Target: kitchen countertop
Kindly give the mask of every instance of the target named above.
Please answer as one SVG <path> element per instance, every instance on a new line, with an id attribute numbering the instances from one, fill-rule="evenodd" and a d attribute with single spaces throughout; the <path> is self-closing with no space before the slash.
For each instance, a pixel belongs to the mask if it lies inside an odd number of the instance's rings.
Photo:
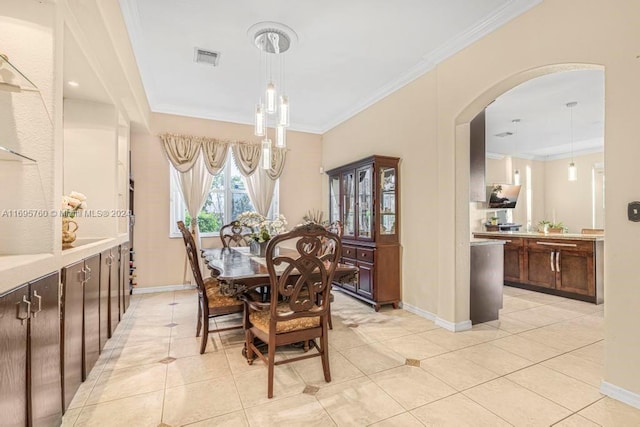
<path id="1" fill-rule="evenodd" d="M 473 236 L 476 238 L 489 237 L 506 237 L 504 238 L 515 237 L 543 239 L 572 240 L 595 241 L 604 241 L 604 234 L 597 235 L 589 234 L 567 233 L 549 233 L 531 232 L 509 231 L 496 231 L 494 232 L 473 232 Z"/>
<path id="2" fill-rule="evenodd" d="M 500 245 L 504 245 L 505 241 L 494 239 L 481 239 L 475 238 L 470 240 L 470 245 L 472 246 L 493 245 L 499 244 Z"/>

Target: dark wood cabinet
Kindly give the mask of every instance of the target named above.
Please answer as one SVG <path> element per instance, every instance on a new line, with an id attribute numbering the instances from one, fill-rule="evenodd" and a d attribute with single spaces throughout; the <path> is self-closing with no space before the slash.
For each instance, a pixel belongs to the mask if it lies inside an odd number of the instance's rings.
<path id="1" fill-rule="evenodd" d="M 121 270 L 121 264 L 119 247 L 111 248 L 111 253 L 113 257 L 112 263 L 110 267 L 109 294 L 109 306 L 108 313 L 109 333 L 108 335 L 110 339 L 114 334 L 120 319 L 120 284 L 122 275 Z"/>
<path id="2" fill-rule="evenodd" d="M 61 422 L 62 413 L 60 372 L 59 319 L 59 273 L 52 273 L 0 296 L 0 412 L 3 426 L 58 426 Z"/>
<path id="3" fill-rule="evenodd" d="M 100 255 L 96 255 L 87 259 L 70 265 L 62 269 L 63 296 L 62 303 L 62 351 L 63 359 L 62 368 L 64 409 L 68 407 L 81 383 L 85 380 L 98 358 L 100 351 Z"/>
<path id="4" fill-rule="evenodd" d="M 526 243 L 527 265 L 526 283 L 552 288 L 564 293 L 569 293 L 592 298 L 597 302 L 602 302 L 602 295 L 596 292 L 596 286 L 600 281 L 596 280 L 596 268 L 595 257 L 597 249 L 597 242 L 529 239 Z"/>
<path id="5" fill-rule="evenodd" d="M 359 268 L 357 283 L 334 283 L 337 287 L 349 294 L 373 305 L 377 311 L 382 304 L 392 304 L 396 308 L 400 300 L 399 214 L 399 189 L 398 158 L 382 156 L 372 156 L 328 171 L 329 179 L 329 216 L 331 221 L 341 221 L 343 225 L 343 243 L 342 262 Z"/>
<path id="6" fill-rule="evenodd" d="M 129 281 L 131 263 L 130 258 L 129 243 L 120 244 L 120 320 L 128 308 L 130 303 L 130 279 Z"/>
<path id="7" fill-rule="evenodd" d="M 604 242 L 600 239 L 587 239 L 555 238 L 545 235 L 537 235 L 533 234 L 524 236 L 501 235 L 493 233 L 474 233 L 474 237 L 497 239 L 505 241 L 504 250 L 504 280 L 506 284 L 601 304 L 603 300 L 603 284 Z"/>

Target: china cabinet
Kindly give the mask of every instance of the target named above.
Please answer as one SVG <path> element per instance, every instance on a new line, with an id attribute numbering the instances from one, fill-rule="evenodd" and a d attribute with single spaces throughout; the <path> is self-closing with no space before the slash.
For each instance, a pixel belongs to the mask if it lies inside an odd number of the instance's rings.
<path id="1" fill-rule="evenodd" d="M 359 268 L 358 281 L 355 283 L 333 284 L 345 292 L 371 304 L 378 310 L 382 304 L 392 304 L 396 308 L 400 300 L 399 261 L 399 191 L 398 158 L 375 155 L 328 171 L 329 181 L 329 217 L 331 221 L 341 221 L 343 225 L 343 245 L 342 262 Z"/>

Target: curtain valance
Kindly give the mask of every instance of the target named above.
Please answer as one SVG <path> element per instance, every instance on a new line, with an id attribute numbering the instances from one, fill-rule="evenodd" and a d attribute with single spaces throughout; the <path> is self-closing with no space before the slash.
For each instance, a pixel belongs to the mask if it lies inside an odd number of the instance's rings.
<path id="1" fill-rule="evenodd" d="M 237 167 L 244 177 L 248 177 L 255 173 L 260 164 L 263 152 L 260 143 L 241 141 L 222 140 L 214 138 L 165 133 L 160 135 L 167 158 L 177 171 L 184 173 L 193 168 L 200 154 L 205 165 L 210 174 L 215 175 L 225 166 L 230 146 Z M 277 180 L 282 174 L 286 157 L 286 147 L 274 147 L 271 151 L 271 168 L 264 171 L 271 180 Z"/>

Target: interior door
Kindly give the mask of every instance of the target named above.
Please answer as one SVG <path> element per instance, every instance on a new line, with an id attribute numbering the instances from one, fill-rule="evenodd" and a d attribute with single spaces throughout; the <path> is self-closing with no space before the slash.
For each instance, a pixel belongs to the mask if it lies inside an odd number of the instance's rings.
<path id="1" fill-rule="evenodd" d="M 0 425 L 22 427 L 27 425 L 27 328 L 29 312 L 28 295 L 28 286 L 26 285 L 0 296 Z"/>
<path id="2" fill-rule="evenodd" d="M 36 280 L 30 284 L 31 315 L 30 324 L 30 386 L 31 426 L 57 426 L 61 424 L 62 412 L 60 366 L 60 351 L 59 292 L 60 274 L 56 272 Z"/>

